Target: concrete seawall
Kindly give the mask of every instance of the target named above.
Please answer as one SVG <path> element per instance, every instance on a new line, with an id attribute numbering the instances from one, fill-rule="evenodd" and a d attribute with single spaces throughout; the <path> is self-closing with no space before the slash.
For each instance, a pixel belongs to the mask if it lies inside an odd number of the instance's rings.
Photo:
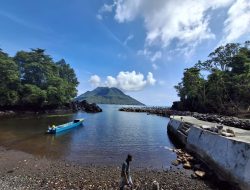
<path id="1" fill-rule="evenodd" d="M 196 119 L 192 117 L 185 116 L 181 117 L 177 116 L 172 116 L 168 125 L 168 130 L 171 136 L 177 140 L 184 145 L 186 149 L 194 154 L 207 164 L 212 170 L 214 170 L 218 177 L 235 185 L 239 187 L 244 190 L 250 189 L 250 135 L 249 131 L 247 131 L 223 125 L 223 129 L 229 129 L 234 132 L 235 137 L 230 137 L 222 136 L 220 132 L 219 133 L 207 130 L 212 128 L 215 129 L 216 124 L 214 123 L 202 121 Z"/>

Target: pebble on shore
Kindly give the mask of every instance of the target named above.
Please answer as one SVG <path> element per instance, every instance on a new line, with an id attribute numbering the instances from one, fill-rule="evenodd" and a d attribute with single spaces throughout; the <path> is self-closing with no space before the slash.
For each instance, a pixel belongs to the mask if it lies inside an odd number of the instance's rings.
<path id="1" fill-rule="evenodd" d="M 23 152 L 12 150 L 6 150 L 2 148 L 0 150 L 0 185 L 1 189 L 6 190 L 18 188 L 23 189 L 96 189 L 94 190 L 103 189 L 118 189 L 120 181 L 120 167 L 114 166 L 85 166 L 58 160 L 51 160 L 44 158 L 38 158 Z M 131 167 L 131 173 L 135 185 L 134 185 L 133 189 L 142 189 L 142 190 L 155 188 L 166 189 L 178 189 L 182 190 L 205 189 L 220 189 L 213 184 L 202 180 L 193 179 L 190 175 L 181 170 L 165 170 L 141 169 Z"/>

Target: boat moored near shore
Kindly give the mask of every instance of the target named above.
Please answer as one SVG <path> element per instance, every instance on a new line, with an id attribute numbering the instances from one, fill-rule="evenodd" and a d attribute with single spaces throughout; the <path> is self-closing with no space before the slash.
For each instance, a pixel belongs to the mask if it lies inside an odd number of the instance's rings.
<path id="1" fill-rule="evenodd" d="M 54 134 L 67 130 L 71 129 L 80 125 L 83 123 L 84 119 L 75 119 L 74 121 L 60 125 L 56 126 L 54 125 L 53 124 L 51 128 L 50 126 L 46 132 L 48 134 Z"/>

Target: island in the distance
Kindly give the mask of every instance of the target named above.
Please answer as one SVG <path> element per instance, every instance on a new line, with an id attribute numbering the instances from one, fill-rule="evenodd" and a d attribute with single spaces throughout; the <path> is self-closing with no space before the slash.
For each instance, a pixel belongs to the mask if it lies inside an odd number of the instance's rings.
<path id="1" fill-rule="evenodd" d="M 116 88 L 112 87 L 113 88 L 105 87 L 97 87 L 97 88 L 91 91 L 88 91 L 74 99 L 77 101 L 81 101 L 85 100 L 90 103 L 105 104 L 110 104 L 129 105 L 144 105 L 144 104 L 133 98 L 125 94 L 120 90 Z"/>

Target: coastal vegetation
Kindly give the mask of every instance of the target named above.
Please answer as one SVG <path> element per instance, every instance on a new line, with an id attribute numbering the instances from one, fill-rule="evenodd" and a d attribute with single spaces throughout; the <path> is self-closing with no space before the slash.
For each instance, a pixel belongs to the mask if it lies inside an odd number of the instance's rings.
<path id="1" fill-rule="evenodd" d="M 250 112 L 250 48 L 249 50 L 250 42 L 248 41 L 243 44 L 233 43 L 226 44 L 225 46 L 221 46 L 217 48 L 208 56 L 208 60 L 204 61 L 199 61 L 193 67 L 185 69 L 183 76 L 182 81 L 175 86 L 176 89 L 180 98 L 180 102 L 174 102 L 172 108 L 179 110 L 185 110 L 201 112 L 211 112 L 223 114 L 237 114 Z"/>
<path id="2" fill-rule="evenodd" d="M 74 71 L 66 61 L 62 59 L 56 63 L 49 55 L 45 54 L 45 49 L 31 49 L 31 51 L 18 51 L 14 57 L 12 57 L 0 49 L 0 109 L 30 109 L 34 110 L 43 109 L 52 109 L 69 104 L 77 94 L 77 89 L 78 81 Z"/>

